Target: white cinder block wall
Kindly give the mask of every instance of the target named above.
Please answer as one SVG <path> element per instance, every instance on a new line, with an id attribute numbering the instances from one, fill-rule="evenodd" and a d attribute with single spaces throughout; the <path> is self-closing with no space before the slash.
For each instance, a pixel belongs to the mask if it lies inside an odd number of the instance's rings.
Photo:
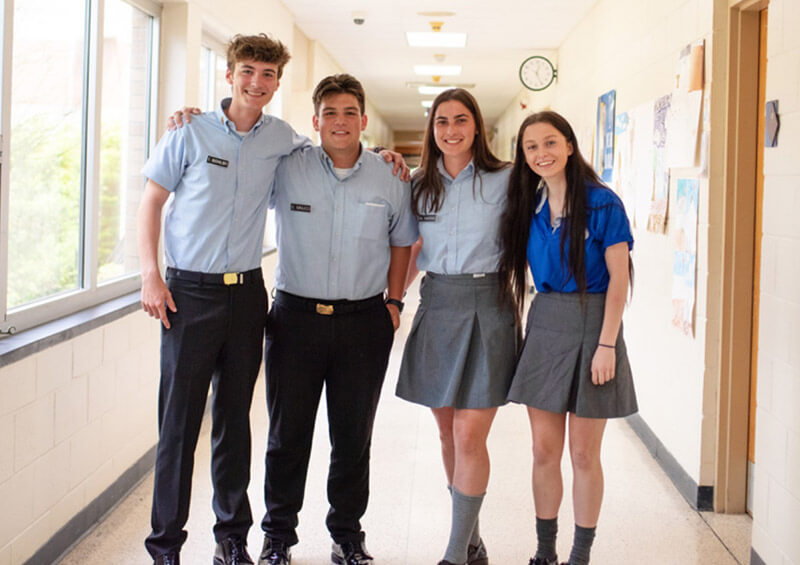
<path id="1" fill-rule="evenodd" d="M 800 223 L 797 218 L 800 210 L 800 40 L 800 3 L 795 0 L 773 0 L 769 3 L 766 100 L 778 100 L 781 123 L 777 148 L 765 148 L 764 167 L 764 194 L 760 324 L 756 430 L 756 461 L 752 547 L 766 564 L 773 565 L 800 565 L 800 424 L 800 269 Z"/>
<path id="2" fill-rule="evenodd" d="M 75 515 L 98 496 L 150 449 L 157 439 L 158 328 L 143 312 L 136 312 L 0 369 L 0 497 L 4 509 L 0 514 L 0 564 L 22 563 Z"/>
<path id="3" fill-rule="evenodd" d="M 680 51 L 689 43 L 705 38 L 706 89 L 712 88 L 710 81 L 711 46 L 713 30 L 713 2 L 706 0 L 673 0 L 656 2 L 636 0 L 601 0 L 568 36 L 557 51 L 558 82 L 542 93 L 521 91 L 495 126 L 498 132 L 494 142 L 495 148 L 507 157 L 511 136 L 515 136 L 522 119 L 530 113 L 548 108 L 560 112 L 570 121 L 580 142 L 591 138 L 595 127 L 598 95 L 616 89 L 616 112 L 621 113 L 670 93 L 674 84 Z M 706 353 L 707 325 L 717 313 L 709 313 L 706 297 L 708 284 L 709 184 L 707 179 L 699 179 L 698 259 L 695 336 L 687 337 L 671 326 L 672 309 L 671 298 L 673 247 L 671 236 L 649 233 L 641 226 L 634 230 L 635 287 L 632 301 L 625 315 L 625 335 L 632 364 L 642 418 L 697 485 L 713 485 L 713 457 L 716 410 L 716 395 L 706 393 L 708 380 L 718 378 Z M 591 158 L 592 145 L 581 145 L 581 151 L 587 159 Z M 698 177 L 698 170 L 687 169 L 679 172 L 686 177 Z M 522 111 L 519 101 L 528 104 Z"/>

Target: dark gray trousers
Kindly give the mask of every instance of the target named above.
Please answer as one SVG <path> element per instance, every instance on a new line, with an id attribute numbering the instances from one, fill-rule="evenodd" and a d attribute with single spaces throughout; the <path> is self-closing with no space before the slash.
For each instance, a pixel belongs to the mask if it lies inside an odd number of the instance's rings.
<path id="1" fill-rule="evenodd" d="M 217 520 L 213 530 L 217 542 L 233 534 L 246 538 L 252 519 L 247 490 L 250 476 L 251 444 L 249 415 L 254 387 L 262 356 L 264 330 L 267 313 L 267 297 L 262 278 L 258 272 L 241 285 L 228 286 L 194 282 L 168 277 L 167 283 L 177 307 L 177 313 L 168 312 L 172 329 L 162 329 L 159 404 L 159 430 L 151 521 L 152 532 L 144 543 L 152 557 L 172 551 L 179 551 L 187 536 L 184 526 L 188 517 L 195 451 L 210 384 L 213 385 L 212 406 L 212 458 L 213 507 Z"/>
<path id="2" fill-rule="evenodd" d="M 373 424 L 394 334 L 390 316 L 379 296 L 362 302 L 364 309 L 339 314 L 323 315 L 314 310 L 314 301 L 279 292 L 269 315 L 265 354 L 267 383 L 267 403 L 270 419 L 270 426 L 266 462 L 265 491 L 266 512 L 261 526 L 267 535 L 291 545 L 297 543 L 298 513 L 302 507 L 316 414 L 323 387 L 325 387 L 331 448 L 327 490 L 330 507 L 326 523 L 333 539 L 338 543 L 363 540 L 360 519 L 366 510 L 369 493 L 369 461 Z"/>

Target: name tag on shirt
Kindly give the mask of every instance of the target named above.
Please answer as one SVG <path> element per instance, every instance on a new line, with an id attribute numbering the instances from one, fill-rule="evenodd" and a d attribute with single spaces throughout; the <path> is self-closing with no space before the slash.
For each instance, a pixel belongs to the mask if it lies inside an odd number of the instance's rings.
<path id="1" fill-rule="evenodd" d="M 208 163 L 223 167 L 228 167 L 229 163 L 229 161 L 218 157 L 210 156 L 210 154 L 207 158 L 207 163 Z"/>
<path id="2" fill-rule="evenodd" d="M 311 205 L 292 203 L 290 205 L 290 209 L 291 211 L 300 212 L 310 213 L 311 211 Z"/>
<path id="3" fill-rule="evenodd" d="M 421 222 L 433 222 L 437 221 L 437 214 L 422 214 L 418 216 L 418 221 Z"/>

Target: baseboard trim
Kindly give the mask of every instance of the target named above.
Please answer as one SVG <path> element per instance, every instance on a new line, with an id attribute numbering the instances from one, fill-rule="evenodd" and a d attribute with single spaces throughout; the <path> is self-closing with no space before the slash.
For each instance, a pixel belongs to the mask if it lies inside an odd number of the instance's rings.
<path id="1" fill-rule="evenodd" d="M 156 455 L 156 446 L 152 446 L 143 456 L 124 472 L 107 488 L 60 529 L 26 561 L 23 565 L 41 565 L 47 563 L 56 563 L 69 550 L 90 531 L 133 490 L 154 467 Z"/>
<path id="2" fill-rule="evenodd" d="M 689 475 L 650 428 L 639 414 L 635 414 L 626 418 L 627 422 L 641 440 L 680 493 L 687 501 L 693 509 L 703 511 L 713 511 L 713 486 L 699 486 Z"/>

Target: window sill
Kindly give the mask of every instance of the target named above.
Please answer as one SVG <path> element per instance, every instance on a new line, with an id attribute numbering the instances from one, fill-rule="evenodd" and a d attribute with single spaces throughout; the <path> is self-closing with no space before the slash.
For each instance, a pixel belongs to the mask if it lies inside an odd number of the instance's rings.
<path id="1" fill-rule="evenodd" d="M 7 365 L 71 339 L 124 316 L 141 308 L 140 301 L 140 291 L 133 292 L 75 313 L 4 338 L 0 339 L 0 367 Z"/>
<path id="2" fill-rule="evenodd" d="M 140 301 L 140 290 L 119 297 L 7 337 L 0 338 L 0 367 L 5 366 L 114 321 L 141 308 Z M 277 253 L 277 248 L 273 246 L 265 246 L 262 250 L 262 258 Z"/>

